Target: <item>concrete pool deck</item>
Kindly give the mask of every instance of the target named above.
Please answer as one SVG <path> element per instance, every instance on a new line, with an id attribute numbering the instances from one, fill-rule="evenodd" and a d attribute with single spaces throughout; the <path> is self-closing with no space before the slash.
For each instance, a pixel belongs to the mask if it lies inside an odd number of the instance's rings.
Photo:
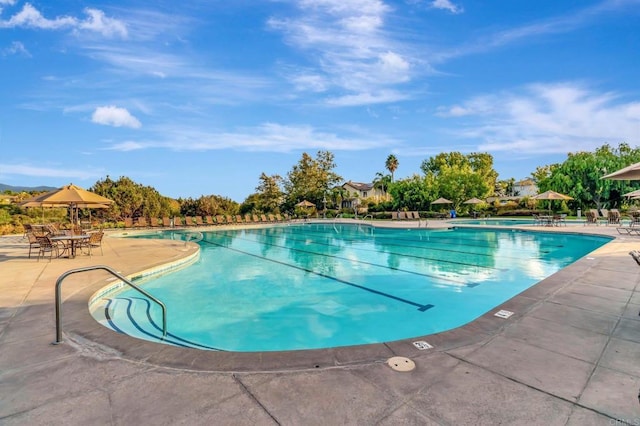
<path id="1" fill-rule="evenodd" d="M 87 302 L 92 293 L 110 282 L 107 273 L 97 271 L 69 276 L 63 283 L 64 344 L 50 345 L 55 338 L 54 284 L 64 271 L 91 265 L 108 265 L 128 276 L 184 258 L 198 251 L 194 244 L 167 240 L 123 239 L 110 235 L 103 241 L 104 255 L 38 261 L 27 258 L 28 244 L 21 236 L 0 237 L 0 424 L 227 424 L 232 425 L 445 424 L 510 424 L 571 425 L 640 424 L 638 393 L 640 386 L 640 268 L 627 253 L 640 247 L 640 236 L 619 235 L 613 226 L 571 226 L 557 228 L 527 228 L 553 232 L 581 232 L 616 236 L 615 240 L 545 280 L 468 325 L 444 333 L 384 344 L 324 350 L 271 353 L 224 353 L 176 348 L 142 341 L 107 330 L 88 316 Z M 415 371 L 395 372 L 385 362 L 392 356 L 406 356 L 416 363 Z M 426 339 L 435 348 L 419 351 L 411 342 Z M 493 313 L 501 309 L 515 312 L 508 320 L 495 317 Z M 417 226 L 416 222 L 387 222 L 388 226 Z M 450 226 L 446 221 L 429 221 L 429 227 Z"/>

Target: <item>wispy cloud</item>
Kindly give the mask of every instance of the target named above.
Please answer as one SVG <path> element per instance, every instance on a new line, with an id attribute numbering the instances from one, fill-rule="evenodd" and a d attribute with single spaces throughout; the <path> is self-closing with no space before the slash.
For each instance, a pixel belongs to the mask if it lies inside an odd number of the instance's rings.
<path id="1" fill-rule="evenodd" d="M 432 59 L 437 62 L 442 62 L 457 57 L 490 51 L 501 47 L 538 39 L 545 36 L 572 32 L 579 28 L 586 26 L 608 14 L 622 13 L 626 10 L 636 10 L 640 4 L 640 0 L 604 0 L 597 4 L 573 11 L 564 15 L 556 16 L 546 19 L 476 37 L 474 41 L 436 54 Z"/>
<path id="2" fill-rule="evenodd" d="M 107 17 L 101 10 L 90 8 L 86 8 L 84 11 L 87 16 L 84 20 L 69 16 L 59 16 L 51 19 L 43 16 L 41 12 L 30 3 L 26 3 L 20 11 L 16 13 L 7 20 L 0 20 L 0 28 L 29 28 L 47 30 L 51 30 L 70 29 L 76 31 L 88 31 L 98 33 L 106 37 L 117 37 L 126 38 L 127 34 L 127 28 L 123 23 L 115 19 Z"/>
<path id="3" fill-rule="evenodd" d="M 364 104 L 380 102 L 387 98 L 382 93 L 399 84 L 406 83 L 411 79 L 414 59 L 407 53 L 409 49 L 393 38 L 390 31 L 385 29 L 385 20 L 392 11 L 391 7 L 381 1 L 373 0 L 340 1 L 336 0 L 300 0 L 291 2 L 297 7 L 299 12 L 297 16 L 285 18 L 272 17 L 268 22 L 270 28 L 283 34 L 286 42 L 295 48 L 307 53 L 316 66 L 313 72 L 302 72 L 292 80 L 297 90 L 324 91 L 336 90 L 349 92 L 343 97 Z M 345 101 L 344 105 L 352 105 L 357 103 Z"/>
<path id="4" fill-rule="evenodd" d="M 398 145 L 398 141 L 392 138 L 374 134 L 355 128 L 348 131 L 346 136 L 341 136 L 334 132 L 321 130 L 308 125 L 284 125 L 276 123 L 265 123 L 256 127 L 241 129 L 236 132 L 207 132 L 199 129 L 182 127 L 166 127 L 154 129 L 154 134 L 161 135 L 157 140 L 135 141 L 131 140 L 113 144 L 108 150 L 127 151 L 156 148 L 168 149 L 176 151 L 204 151 L 230 149 L 243 151 L 272 152 L 284 153 L 299 150 L 319 149 L 341 151 L 363 150 L 388 146 Z"/>
<path id="5" fill-rule="evenodd" d="M 10 46 L 0 50 L 0 54 L 3 56 L 16 55 L 23 55 L 21 56 L 31 57 L 31 55 L 22 42 L 15 41 L 10 44 Z"/>
<path id="6" fill-rule="evenodd" d="M 622 94 L 607 92 L 601 93 L 577 83 L 559 83 L 557 84 L 532 84 L 520 91 L 481 96 L 469 100 L 461 104 L 439 109 L 439 115 L 453 117 L 461 121 L 464 130 L 457 133 L 457 137 L 478 141 L 478 149 L 491 152 L 500 151 L 527 153 L 565 153 L 575 149 L 586 150 L 593 150 L 604 143 L 635 142 L 640 132 L 640 102 L 626 102 Z"/>
<path id="7" fill-rule="evenodd" d="M 463 12 L 465 10 L 460 6 L 455 4 L 449 0 L 433 0 L 430 4 L 431 8 L 447 10 L 454 14 L 458 14 Z"/>
<path id="8" fill-rule="evenodd" d="M 117 127 L 141 128 L 141 124 L 139 120 L 131 114 L 127 109 L 114 106 L 103 106 L 97 107 L 92 116 L 92 122 L 103 125 L 107 125 Z"/>
<path id="9" fill-rule="evenodd" d="M 32 177 L 64 178 L 83 179 L 97 178 L 101 175 L 102 171 L 91 171 L 72 169 L 68 167 L 52 168 L 48 167 L 34 166 L 27 164 L 0 164 L 0 174 L 5 176 L 14 175 L 20 175 Z"/>

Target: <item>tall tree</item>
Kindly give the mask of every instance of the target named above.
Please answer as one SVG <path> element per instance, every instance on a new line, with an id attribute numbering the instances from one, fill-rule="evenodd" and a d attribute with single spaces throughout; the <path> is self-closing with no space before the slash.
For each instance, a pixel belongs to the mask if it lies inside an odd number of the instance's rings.
<path id="1" fill-rule="evenodd" d="M 394 156 L 396 155 L 390 154 L 387 158 L 385 162 L 385 167 L 391 174 L 391 180 L 393 183 L 394 179 L 394 173 L 397 169 L 399 165 L 399 160 Z"/>
<path id="2" fill-rule="evenodd" d="M 640 148 L 632 149 L 627 143 L 622 143 L 616 149 L 607 144 L 598 148 L 593 152 L 582 152 L 569 153 L 566 160 L 562 163 L 538 167 L 532 175 L 541 192 L 551 189 L 571 196 L 575 199 L 569 203 L 575 207 L 586 208 L 591 207 L 595 204 L 598 209 L 605 206 L 614 207 L 619 207 L 623 201 L 623 194 L 639 188 L 640 183 L 636 181 L 616 181 L 601 178 L 606 174 L 640 161 Z"/>
<path id="3" fill-rule="evenodd" d="M 312 202 L 318 206 L 322 205 L 322 201 L 330 190 L 342 181 L 342 177 L 337 174 L 334 170 L 336 166 L 334 159 L 334 155 L 328 151 L 318 151 L 315 159 L 305 152 L 302 156 L 298 164 L 294 165 L 291 171 L 287 173 L 287 178 L 284 183 L 288 207 L 291 208 L 297 203 L 305 199 Z"/>
<path id="4" fill-rule="evenodd" d="M 260 183 L 256 188 L 257 193 L 256 204 L 257 209 L 263 212 L 279 212 L 279 208 L 284 200 L 284 194 L 281 188 L 283 181 L 282 177 L 276 174 L 277 175 L 268 176 L 263 172 L 259 178 Z"/>
<path id="5" fill-rule="evenodd" d="M 459 152 L 450 152 L 440 154 L 422 162 L 421 167 L 426 176 L 431 176 L 437 189 L 437 195 L 451 200 L 454 204 L 454 208 L 458 208 L 464 200 L 475 197 L 484 198 L 492 194 L 496 186 L 497 173 L 493 168 L 493 157 L 487 153 L 473 153 L 466 155 Z"/>

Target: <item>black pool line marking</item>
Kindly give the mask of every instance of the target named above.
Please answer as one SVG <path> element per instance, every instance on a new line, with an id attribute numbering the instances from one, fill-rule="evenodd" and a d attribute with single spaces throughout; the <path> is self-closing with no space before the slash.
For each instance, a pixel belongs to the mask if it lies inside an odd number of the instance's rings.
<path id="1" fill-rule="evenodd" d="M 419 311 L 423 312 L 434 307 L 434 304 L 421 304 L 367 287 L 354 283 L 345 280 L 296 265 L 291 264 L 273 259 L 271 259 L 237 249 L 225 246 L 205 239 L 200 241 L 200 243 L 205 243 L 253 257 L 296 269 L 303 271 L 350 286 L 381 296 L 385 297 L 407 304 L 418 307 Z"/>
<path id="2" fill-rule="evenodd" d="M 386 269 L 394 270 L 396 271 L 450 282 L 471 287 L 477 286 L 478 282 L 471 286 L 464 281 L 420 272 L 403 269 L 396 267 L 369 262 L 362 260 L 345 258 L 340 256 L 323 253 L 284 246 L 263 241 L 258 241 L 241 237 L 242 236 L 229 235 L 221 232 L 213 235 L 220 235 L 248 242 L 284 249 L 284 250 L 331 258 L 346 262 L 355 263 Z M 471 266 L 483 269 L 497 269 L 490 267 L 484 267 L 476 265 L 459 262 L 441 260 L 430 258 L 408 255 L 405 257 L 411 257 L 423 260 L 427 260 L 445 263 L 449 263 L 466 266 Z M 320 243 L 312 242 L 312 244 L 323 245 Z M 401 256 L 406 256 L 403 254 L 397 254 Z M 206 239 L 202 241 L 208 241 Z"/>
<path id="3" fill-rule="evenodd" d="M 156 335 L 148 332 L 140 326 L 131 313 L 133 303 L 133 299 L 140 300 L 146 304 L 146 312 L 147 318 L 152 327 L 156 329 L 159 333 L 163 331 L 154 321 L 150 314 L 151 304 L 147 299 L 136 297 L 131 298 L 116 298 L 119 300 L 125 300 L 127 303 L 126 313 L 133 326 L 142 333 L 150 337 L 163 342 L 168 342 L 177 346 L 184 347 L 199 347 L 205 349 L 219 351 L 225 351 L 225 350 L 201 344 L 184 339 L 171 333 L 167 332 L 167 336 L 180 341 L 178 342 L 165 338 L 163 339 L 161 335 Z M 105 317 L 112 328 L 122 334 L 130 335 L 115 325 L 115 319 L 112 318 L 109 312 L 109 307 L 114 300 L 110 298 L 105 307 Z"/>

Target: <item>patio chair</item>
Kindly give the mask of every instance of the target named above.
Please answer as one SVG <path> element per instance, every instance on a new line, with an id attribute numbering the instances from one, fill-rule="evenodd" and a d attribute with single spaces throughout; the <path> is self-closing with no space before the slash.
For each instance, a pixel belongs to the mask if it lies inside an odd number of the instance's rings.
<path id="1" fill-rule="evenodd" d="M 197 226 L 203 226 L 205 225 L 203 221 L 202 216 L 195 216 L 194 218 Z"/>
<path id="2" fill-rule="evenodd" d="M 275 217 L 278 222 L 282 222 L 284 221 L 282 217 L 278 212 L 277 214 L 276 212 Z"/>
<path id="3" fill-rule="evenodd" d="M 272 214 L 268 214 L 268 218 L 269 222 L 276 222 L 276 219 L 274 215 Z"/>
<path id="4" fill-rule="evenodd" d="M 206 215 L 205 217 L 205 221 L 206 225 L 215 225 L 215 222 L 212 216 L 210 215 Z"/>
<path id="5" fill-rule="evenodd" d="M 174 227 L 181 227 L 183 226 L 182 222 L 182 218 L 179 216 L 175 216 L 173 220 Z"/>
<path id="6" fill-rule="evenodd" d="M 26 235 L 29 245 L 29 249 L 28 258 L 30 258 L 33 249 L 38 249 L 39 251 L 40 247 L 39 242 L 36 236 L 33 232 L 28 232 Z"/>
<path id="7" fill-rule="evenodd" d="M 398 220 L 399 218 L 399 213 L 395 211 L 391 212 L 391 219 L 394 220 Z"/>
<path id="8" fill-rule="evenodd" d="M 240 224 L 244 222 L 242 216 L 240 215 L 235 215 L 235 222 Z"/>
<path id="9" fill-rule="evenodd" d="M 171 221 L 169 217 L 163 217 L 162 220 L 162 225 L 165 227 L 171 227 Z"/>
<path id="10" fill-rule="evenodd" d="M 149 227 L 148 226 L 145 216 L 140 216 L 142 217 L 138 217 L 134 225 L 134 227 L 143 228 Z"/>
<path id="11" fill-rule="evenodd" d="M 265 214 L 261 214 L 260 217 L 261 222 L 265 223 L 269 222 L 268 221 Z"/>
<path id="12" fill-rule="evenodd" d="M 101 232 L 93 232 L 89 234 L 89 238 L 81 243 L 80 247 L 81 249 L 85 248 L 89 250 L 88 251 L 89 256 L 92 256 L 92 248 L 100 248 L 101 254 L 103 256 L 102 241 L 105 232 L 99 231 Z"/>
<path id="13" fill-rule="evenodd" d="M 253 220 L 250 214 L 245 214 L 244 222 L 248 224 L 251 223 L 253 223 Z"/>
<path id="14" fill-rule="evenodd" d="M 222 225 L 227 223 L 225 217 L 222 215 L 216 215 L 215 217 L 217 225 Z"/>
<path id="15" fill-rule="evenodd" d="M 184 219 L 184 225 L 188 227 L 193 226 L 195 226 L 195 222 L 194 222 L 192 217 L 190 216 L 185 216 Z"/>
<path id="16" fill-rule="evenodd" d="M 49 253 L 49 260 L 53 259 L 53 254 L 55 251 L 56 257 L 59 257 L 66 252 L 69 248 L 67 245 L 61 242 L 55 242 L 50 239 L 50 237 L 45 235 L 46 236 L 37 236 L 36 238 L 39 246 L 38 261 L 40 260 L 40 257 L 44 257 L 47 252 Z"/>

